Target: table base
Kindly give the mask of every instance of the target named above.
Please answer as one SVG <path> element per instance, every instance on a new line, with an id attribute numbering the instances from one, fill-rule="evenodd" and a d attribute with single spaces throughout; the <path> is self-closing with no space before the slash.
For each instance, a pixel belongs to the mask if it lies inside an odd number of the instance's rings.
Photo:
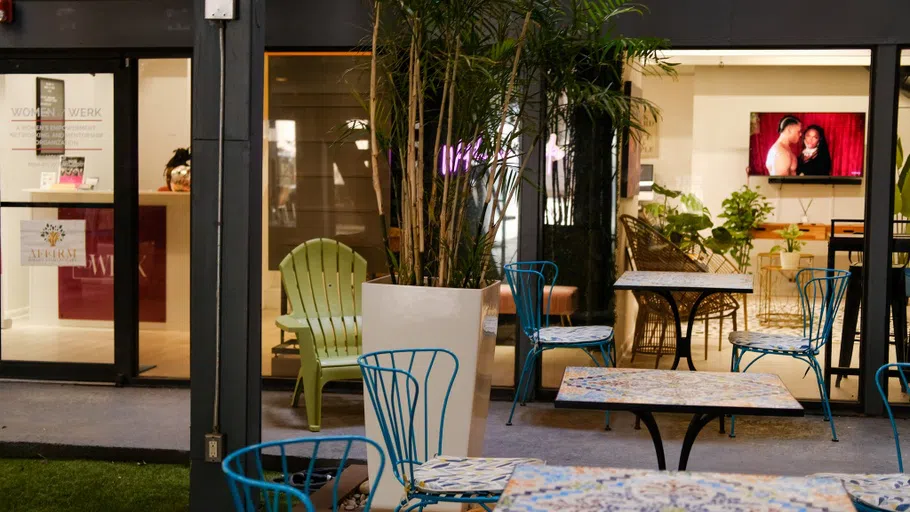
<path id="1" fill-rule="evenodd" d="M 715 419 L 720 419 L 721 423 L 721 432 L 724 432 L 724 415 L 721 413 L 698 413 L 693 416 L 685 435 L 680 456 L 678 468 L 681 471 L 686 470 L 689 456 L 693 445 L 697 437 L 706 425 Z M 658 469 L 663 471 L 667 469 L 663 444 L 658 425 L 655 420 L 652 413 L 645 411 L 643 412 L 635 411 L 636 419 L 645 424 L 650 434 L 655 447 L 658 463 Z"/>

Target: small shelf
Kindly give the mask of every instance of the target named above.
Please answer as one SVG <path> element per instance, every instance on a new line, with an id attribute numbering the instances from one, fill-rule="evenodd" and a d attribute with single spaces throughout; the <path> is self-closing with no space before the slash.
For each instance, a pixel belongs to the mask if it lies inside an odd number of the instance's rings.
<path id="1" fill-rule="evenodd" d="M 863 177 L 841 176 L 789 176 L 785 177 L 779 176 L 769 176 L 768 181 L 769 184 L 807 184 L 830 185 L 861 185 L 863 181 Z"/>

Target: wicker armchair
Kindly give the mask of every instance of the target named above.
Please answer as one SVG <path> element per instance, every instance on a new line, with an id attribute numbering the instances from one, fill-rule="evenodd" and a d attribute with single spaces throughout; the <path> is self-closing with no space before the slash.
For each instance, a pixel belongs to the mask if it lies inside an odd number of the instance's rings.
<path id="1" fill-rule="evenodd" d="M 624 227 L 632 266 L 635 270 L 656 271 L 711 272 L 713 263 L 717 269 L 725 268 L 716 257 L 721 258 L 729 264 L 722 256 L 712 255 L 701 262 L 689 255 L 644 221 L 628 215 L 621 215 L 620 220 Z M 656 368 L 661 356 L 675 351 L 675 326 L 669 320 L 673 315 L 668 303 L 661 296 L 648 292 L 633 292 L 639 308 L 632 350 L 632 358 L 641 353 L 657 355 Z M 701 303 L 695 320 L 706 321 L 705 346 L 708 341 L 707 322 L 717 318 L 721 323 L 727 318 L 731 318 L 736 331 L 736 315 L 740 305 L 731 294 L 717 294 L 708 297 Z M 681 318 L 686 320 L 699 294 L 695 292 L 674 292 Z"/>

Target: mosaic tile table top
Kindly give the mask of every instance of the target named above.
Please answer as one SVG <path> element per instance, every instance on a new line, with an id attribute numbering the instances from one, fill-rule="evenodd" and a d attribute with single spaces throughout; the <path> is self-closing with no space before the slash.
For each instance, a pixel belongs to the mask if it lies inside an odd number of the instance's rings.
<path id="1" fill-rule="evenodd" d="M 728 511 L 853 511 L 853 506 L 841 483 L 834 478 L 811 478 L 726 474 L 676 472 L 598 468 L 543 466 L 520 466 L 514 472 L 496 508 L 496 512 L 523 512 L 642 511 L 662 512 L 697 511 L 703 512 Z"/>
<path id="2" fill-rule="evenodd" d="M 621 275 L 614 285 L 614 289 L 621 290 L 686 291 L 707 291 L 737 293 L 753 293 L 753 276 L 749 274 L 718 274 L 702 272 L 670 272 L 648 271 L 628 271 Z"/>
<path id="3" fill-rule="evenodd" d="M 566 408 L 584 408 L 614 410 L 645 410 L 655 412 L 690 412 L 694 413 L 721 412 L 760 415 L 789 416 L 802 416 L 804 412 L 802 407 L 789 391 L 777 375 L 754 373 L 706 372 L 681 372 L 677 371 L 624 368 L 567 367 L 556 400 L 556 406 Z"/>

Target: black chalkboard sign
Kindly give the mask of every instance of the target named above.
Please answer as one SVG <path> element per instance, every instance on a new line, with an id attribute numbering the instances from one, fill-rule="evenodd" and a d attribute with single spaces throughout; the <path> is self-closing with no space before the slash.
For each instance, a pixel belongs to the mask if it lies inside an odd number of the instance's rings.
<path id="1" fill-rule="evenodd" d="M 61 155 L 65 153 L 65 97 L 64 88 L 65 84 L 63 80 L 37 77 L 36 82 L 36 155 Z"/>

